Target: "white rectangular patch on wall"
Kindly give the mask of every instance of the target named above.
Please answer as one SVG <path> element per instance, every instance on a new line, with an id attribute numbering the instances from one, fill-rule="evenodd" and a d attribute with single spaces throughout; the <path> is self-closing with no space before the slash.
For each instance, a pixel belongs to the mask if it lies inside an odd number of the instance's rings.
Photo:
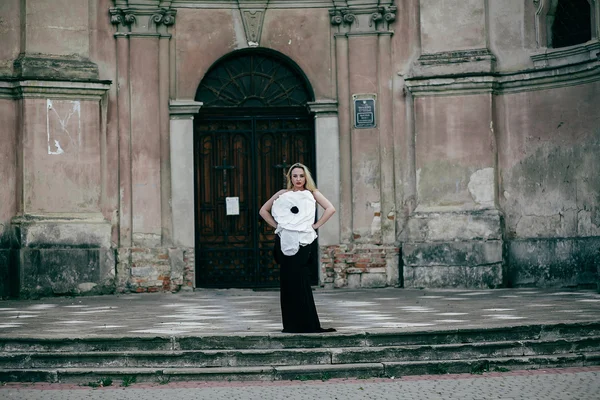
<path id="1" fill-rule="evenodd" d="M 77 151 L 81 143 L 81 106 L 79 101 L 61 100 L 55 100 L 47 99 L 47 119 L 46 123 L 48 147 L 48 155 L 58 155 L 70 152 Z"/>
<path id="2" fill-rule="evenodd" d="M 226 197 L 226 215 L 239 215 L 239 197 Z"/>

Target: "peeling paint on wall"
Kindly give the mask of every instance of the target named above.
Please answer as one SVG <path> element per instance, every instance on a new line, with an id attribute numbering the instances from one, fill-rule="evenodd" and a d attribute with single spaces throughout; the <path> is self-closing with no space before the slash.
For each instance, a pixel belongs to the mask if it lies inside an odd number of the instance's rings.
<path id="1" fill-rule="evenodd" d="M 494 206 L 494 168 L 491 167 L 478 170 L 471 175 L 468 184 L 468 189 L 474 201 L 483 206 Z"/>
<path id="2" fill-rule="evenodd" d="M 65 150 L 73 146 L 77 149 L 81 143 L 81 106 L 80 101 L 54 101 L 47 98 L 47 128 L 48 154 L 53 155 L 65 154 Z"/>

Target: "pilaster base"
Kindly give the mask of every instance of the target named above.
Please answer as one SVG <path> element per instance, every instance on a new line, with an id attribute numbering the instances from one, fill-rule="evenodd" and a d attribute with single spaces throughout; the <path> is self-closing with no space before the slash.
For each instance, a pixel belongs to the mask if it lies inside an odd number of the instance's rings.
<path id="1" fill-rule="evenodd" d="M 117 273 L 116 290 L 121 293 L 132 292 L 142 293 L 147 292 L 172 292 L 193 290 L 194 274 L 194 248 L 150 248 L 134 247 L 132 248 L 119 248 L 117 254 Z"/>
<path id="2" fill-rule="evenodd" d="M 360 244 L 346 244 L 342 245 L 321 246 L 321 265 L 323 277 L 323 286 L 327 288 L 372 288 L 392 286 L 397 286 L 399 282 L 399 248 L 392 246 L 384 246 Z"/>
<path id="3" fill-rule="evenodd" d="M 9 274 L 11 283 L 9 290 L 11 294 L 20 298 L 35 298 L 60 295 L 105 294 L 114 292 L 115 263 L 114 250 L 111 246 L 111 225 L 98 214 L 80 214 L 78 215 L 55 215 L 35 216 L 29 215 L 12 219 L 13 243 L 10 260 Z"/>
<path id="4" fill-rule="evenodd" d="M 543 287 L 547 288 L 568 287 L 600 289 L 600 237 L 586 237 L 584 238 L 552 238 L 530 239 L 518 239 L 507 241 L 506 250 L 508 282 L 511 287 Z"/>
<path id="5" fill-rule="evenodd" d="M 414 214 L 409 221 L 408 226 L 409 230 L 408 239 L 403 245 L 403 271 L 404 287 L 413 288 L 423 287 L 432 288 L 444 287 L 465 288 L 495 288 L 504 285 L 503 243 L 501 233 L 501 215 L 495 210 L 478 210 L 472 211 L 438 212 L 419 212 Z"/>

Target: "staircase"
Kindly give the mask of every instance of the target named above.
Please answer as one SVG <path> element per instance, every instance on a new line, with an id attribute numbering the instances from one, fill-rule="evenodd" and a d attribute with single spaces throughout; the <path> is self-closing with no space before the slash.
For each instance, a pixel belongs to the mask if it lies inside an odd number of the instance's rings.
<path id="1" fill-rule="evenodd" d="M 291 335 L 281 334 L 217 335 L 190 337 L 97 337 L 68 339 L 0 338 L 0 382 L 55 382 L 84 383 L 108 378 L 115 380 L 135 378 L 135 382 L 161 382 L 192 380 L 269 380 L 392 377 L 427 374 L 464 373 L 600 365 L 600 322 L 584 323 L 516 326 L 499 328 L 436 331 L 347 334 L 340 333 Z"/>

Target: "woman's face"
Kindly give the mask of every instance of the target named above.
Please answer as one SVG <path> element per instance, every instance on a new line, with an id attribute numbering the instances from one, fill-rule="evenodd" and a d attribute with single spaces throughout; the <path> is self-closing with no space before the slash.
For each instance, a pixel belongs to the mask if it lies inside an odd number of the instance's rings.
<path id="1" fill-rule="evenodd" d="M 303 168 L 297 167 L 299 168 L 294 168 L 291 173 L 291 180 L 293 187 L 294 190 L 300 190 L 304 189 L 306 181 L 305 173 Z"/>

